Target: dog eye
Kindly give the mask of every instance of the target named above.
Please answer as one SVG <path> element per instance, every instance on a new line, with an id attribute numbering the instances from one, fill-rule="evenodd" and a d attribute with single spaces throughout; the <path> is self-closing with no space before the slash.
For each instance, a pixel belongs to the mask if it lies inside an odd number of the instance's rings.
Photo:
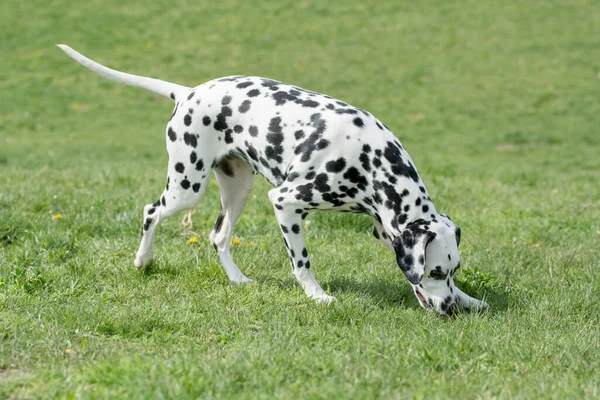
<path id="1" fill-rule="evenodd" d="M 435 269 L 430 272 L 430 278 L 437 280 L 442 280 L 446 279 L 447 273 L 442 271 L 441 269 Z"/>

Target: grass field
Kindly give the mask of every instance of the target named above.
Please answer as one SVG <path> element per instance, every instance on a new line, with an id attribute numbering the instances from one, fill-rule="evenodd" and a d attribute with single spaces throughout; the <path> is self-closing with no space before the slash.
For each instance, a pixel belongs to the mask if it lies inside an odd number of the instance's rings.
<path id="1" fill-rule="evenodd" d="M 0 398 L 464 398 L 592 398 L 600 395 L 600 345 L 600 3 L 593 1 L 417 1 L 204 1 L 150 2 L 101 0 L 55 2 L 3 0 L 0 16 L 0 347 Z M 164 186 L 166 167 L 164 130 L 173 103 L 148 92 L 104 80 L 67 58 L 54 44 L 62 42 L 113 68 L 192 86 L 220 76 L 235 74 L 266 76 L 328 94 L 372 112 L 395 132 L 412 156 L 439 211 L 449 214 L 462 229 L 462 265 L 456 286 L 490 304 L 490 312 L 442 318 L 421 309 L 392 254 L 370 235 L 370 220 L 361 216 L 312 213 L 305 234 L 316 279 L 340 301 L 327 308 L 308 300 L 291 275 L 283 243 L 266 193 L 271 188 L 259 176 L 247 208 L 236 228 L 233 255 L 241 269 L 259 284 L 248 286 L 230 285 L 207 238 L 219 209 L 219 193 L 215 181 L 193 216 L 196 235 L 183 232 L 178 216 L 162 224 L 157 235 L 154 266 L 144 273 L 134 270 L 133 257 L 138 244 L 143 205 L 155 200 Z"/>

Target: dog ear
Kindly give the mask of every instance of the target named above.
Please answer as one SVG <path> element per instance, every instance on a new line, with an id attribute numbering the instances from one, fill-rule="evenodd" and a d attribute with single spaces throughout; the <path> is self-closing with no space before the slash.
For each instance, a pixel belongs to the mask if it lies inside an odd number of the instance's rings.
<path id="1" fill-rule="evenodd" d="M 455 228 L 455 234 L 457 246 L 457 249 L 460 243 L 461 234 L 461 230 L 457 225 Z"/>
<path id="2" fill-rule="evenodd" d="M 414 285 L 420 283 L 424 274 L 425 260 L 425 250 L 427 246 L 437 235 L 433 232 L 424 230 L 419 227 L 407 227 L 400 236 L 396 237 L 393 241 L 393 245 L 395 252 L 398 265 L 410 282 Z"/>

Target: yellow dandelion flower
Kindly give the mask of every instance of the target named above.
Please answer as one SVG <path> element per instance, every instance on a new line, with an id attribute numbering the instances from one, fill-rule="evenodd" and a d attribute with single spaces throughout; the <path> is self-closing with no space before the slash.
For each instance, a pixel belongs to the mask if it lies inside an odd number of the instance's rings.
<path id="1" fill-rule="evenodd" d="M 191 238 L 187 240 L 187 244 L 194 244 L 198 242 L 198 239 L 195 237 L 191 237 Z"/>
<path id="2" fill-rule="evenodd" d="M 235 237 L 233 239 L 232 237 L 231 244 L 236 245 L 240 245 L 241 243 L 240 239 L 239 239 Z"/>
<path id="3" fill-rule="evenodd" d="M 243 247 L 249 247 L 254 245 L 254 243 L 252 242 L 246 242 L 248 243 L 244 243 Z"/>
<path id="4" fill-rule="evenodd" d="M 55 214 L 57 215 L 53 215 L 52 218 L 54 221 L 58 221 L 62 219 L 63 217 L 63 215 L 59 214 Z"/>

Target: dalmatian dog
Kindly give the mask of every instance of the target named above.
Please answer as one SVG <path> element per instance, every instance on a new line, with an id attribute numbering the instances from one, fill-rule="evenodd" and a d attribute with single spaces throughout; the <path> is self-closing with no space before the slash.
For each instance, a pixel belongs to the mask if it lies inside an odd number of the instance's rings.
<path id="1" fill-rule="evenodd" d="M 328 304 L 336 299 L 324 291 L 314 277 L 301 229 L 304 218 L 312 209 L 366 214 L 373 218 L 373 235 L 395 253 L 397 264 L 410 283 L 421 306 L 445 315 L 460 309 L 484 310 L 488 304 L 465 294 L 454 285 L 453 277 L 460 266 L 459 252 L 460 230 L 446 215 L 438 213 L 409 155 L 394 134 L 370 113 L 328 96 L 266 78 L 243 76 L 231 76 L 213 80 L 192 88 L 150 78 L 132 75 L 104 67 L 65 45 L 58 45 L 64 52 L 81 64 L 104 77 L 129 85 L 140 87 L 172 99 L 176 105 L 166 128 L 166 144 L 169 161 L 166 187 L 157 201 L 144 207 L 142 239 L 133 264 L 138 268 L 148 267 L 153 257 L 153 238 L 157 225 L 167 217 L 194 207 L 204 195 L 212 170 L 220 187 L 222 207 L 209 237 L 231 282 L 252 283 L 236 265 L 230 254 L 232 231 L 245 206 L 253 186 L 254 174 L 260 174 L 275 187 L 268 193 L 286 245 L 293 273 L 308 297 Z"/>

